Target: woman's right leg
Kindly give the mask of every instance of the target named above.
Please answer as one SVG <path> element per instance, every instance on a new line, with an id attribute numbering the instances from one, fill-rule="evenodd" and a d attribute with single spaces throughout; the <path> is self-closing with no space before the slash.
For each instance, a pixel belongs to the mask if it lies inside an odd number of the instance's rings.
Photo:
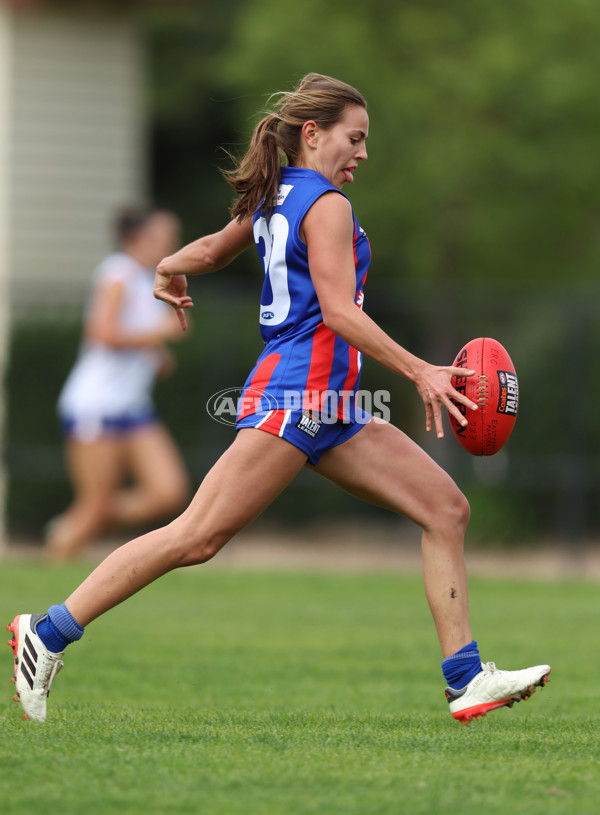
<path id="1" fill-rule="evenodd" d="M 71 595 L 66 602 L 67 608 L 80 625 L 85 626 L 162 575 L 178 567 L 202 563 L 210 559 L 239 531 L 260 514 L 293 479 L 306 463 L 306 454 L 279 437 L 249 427 L 239 431 L 235 440 L 206 476 L 187 510 L 169 525 L 134 539 L 109 555 Z"/>

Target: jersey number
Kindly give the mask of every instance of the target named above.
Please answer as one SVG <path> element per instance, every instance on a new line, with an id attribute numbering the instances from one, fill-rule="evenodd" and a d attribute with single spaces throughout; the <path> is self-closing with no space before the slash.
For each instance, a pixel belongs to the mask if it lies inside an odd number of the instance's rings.
<path id="1" fill-rule="evenodd" d="M 263 216 L 254 223 L 254 237 L 257 245 L 262 238 L 264 246 L 264 253 L 263 262 L 265 274 L 269 279 L 272 295 L 272 300 L 270 304 L 261 303 L 260 310 L 260 324 L 272 326 L 282 324 L 289 314 L 291 301 L 288 285 L 288 272 L 286 260 L 286 247 L 289 230 L 289 224 L 286 217 L 276 212 L 270 219 L 270 225 Z"/>

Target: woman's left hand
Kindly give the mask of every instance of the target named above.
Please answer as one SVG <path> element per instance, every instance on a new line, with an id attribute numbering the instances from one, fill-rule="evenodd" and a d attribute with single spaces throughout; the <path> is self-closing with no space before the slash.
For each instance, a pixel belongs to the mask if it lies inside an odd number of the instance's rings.
<path id="1" fill-rule="evenodd" d="M 455 403 L 461 404 L 471 410 L 477 410 L 479 406 L 452 386 L 451 380 L 453 376 L 465 377 L 474 375 L 475 371 L 453 366 L 435 366 L 424 362 L 422 367 L 413 381 L 425 405 L 426 415 L 426 429 L 429 433 L 434 425 L 438 438 L 443 438 L 444 434 L 442 416 L 442 406 L 445 406 L 449 413 L 463 426 L 469 422 Z"/>

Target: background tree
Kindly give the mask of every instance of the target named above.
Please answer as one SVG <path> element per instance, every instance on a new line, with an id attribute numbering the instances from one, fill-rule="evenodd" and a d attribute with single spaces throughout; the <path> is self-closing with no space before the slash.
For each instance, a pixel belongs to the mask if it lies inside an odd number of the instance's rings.
<path id="1" fill-rule="evenodd" d="M 368 162 L 360 167 L 349 195 L 373 246 L 373 262 L 367 287 L 366 310 L 403 344 L 433 362 L 446 363 L 472 336 L 495 336 L 507 346 L 519 373 L 522 396 L 518 422 L 506 449 L 489 460 L 473 460 L 450 438 L 440 445 L 424 437 L 422 407 L 409 384 L 366 362 L 363 386 L 390 390 L 393 420 L 420 440 L 457 478 L 474 506 L 472 537 L 521 541 L 526 534 L 582 537 L 600 529 L 600 509 L 595 496 L 600 485 L 600 429 L 595 418 L 600 386 L 596 373 L 600 347 L 598 268 L 600 264 L 598 157 L 600 104 L 595 81 L 600 72 L 600 5 L 593 0 L 506 0 L 502 5 L 473 0 L 371 0 L 303 0 L 208 0 L 140 10 L 138 19 L 149 44 L 153 197 L 182 214 L 186 241 L 222 226 L 232 196 L 218 169 L 229 164 L 221 146 L 241 153 L 270 92 L 287 89 L 308 70 L 329 73 L 356 85 L 368 98 L 371 121 Z M 216 279 L 191 280 L 196 326 L 192 341 L 179 347 L 180 373 L 158 396 L 162 411 L 185 448 L 193 477 L 199 480 L 231 433 L 205 417 L 205 399 L 224 386 L 240 385 L 261 349 L 256 314 L 262 275 L 255 257 L 248 253 Z M 12 517 L 28 522 L 43 515 L 32 511 L 31 484 L 21 490 L 18 469 L 31 481 L 26 446 L 34 444 L 39 508 L 58 503 L 50 479 L 54 458 L 41 459 L 39 447 L 56 442 L 39 411 L 53 413 L 55 391 L 73 354 L 75 331 L 56 332 L 57 348 L 47 338 L 45 364 L 40 365 L 39 327 L 20 326 L 13 340 L 10 431 L 13 453 L 11 497 Z M 308 501 L 316 512 L 359 511 L 361 506 L 303 478 L 274 509 L 274 516 L 300 518 L 297 508 Z M 35 371 L 33 393 L 19 372 Z"/>

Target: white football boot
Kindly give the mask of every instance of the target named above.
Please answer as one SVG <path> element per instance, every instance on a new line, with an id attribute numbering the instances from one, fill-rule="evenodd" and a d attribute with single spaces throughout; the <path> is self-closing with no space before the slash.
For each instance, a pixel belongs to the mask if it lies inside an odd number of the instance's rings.
<path id="1" fill-rule="evenodd" d="M 540 665 L 516 671 L 504 671 L 497 669 L 493 662 L 482 663 L 482 670 L 462 689 L 458 690 L 447 687 L 445 693 L 453 717 L 465 725 L 473 719 L 481 719 L 488 711 L 505 706 L 511 707 L 514 703 L 530 697 L 538 687 L 542 687 L 547 683 L 551 669 L 549 665 Z"/>
<path id="2" fill-rule="evenodd" d="M 12 699 L 21 703 L 24 713 L 22 718 L 42 722 L 46 720 L 46 703 L 54 678 L 63 666 L 62 653 L 52 653 L 45 646 L 36 632 L 37 624 L 48 615 L 44 614 L 23 614 L 16 617 L 6 628 L 13 633 L 13 639 L 7 643 L 13 648 L 15 673 L 12 681 L 16 686 L 16 694 Z"/>

